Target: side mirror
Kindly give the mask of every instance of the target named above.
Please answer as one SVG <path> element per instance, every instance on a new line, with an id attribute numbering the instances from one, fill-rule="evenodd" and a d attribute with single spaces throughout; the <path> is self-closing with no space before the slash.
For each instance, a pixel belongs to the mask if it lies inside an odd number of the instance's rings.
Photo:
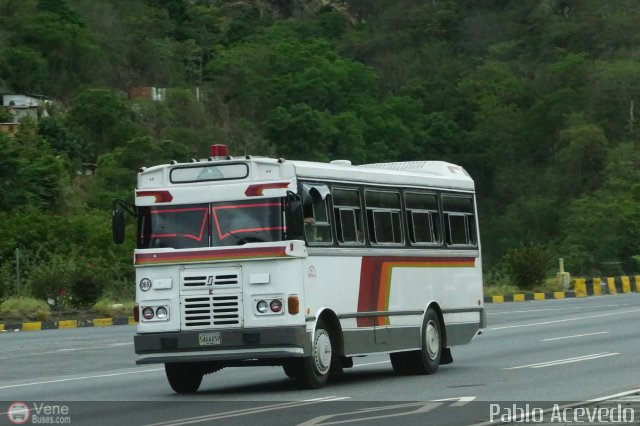
<path id="1" fill-rule="evenodd" d="M 304 240 L 303 204 L 301 198 L 296 194 L 288 191 L 285 217 L 286 221 L 286 239 L 291 240 Z"/>
<path id="2" fill-rule="evenodd" d="M 112 212 L 112 232 L 113 240 L 115 244 L 122 244 L 125 239 L 125 225 L 124 210 L 119 208 L 115 208 Z"/>

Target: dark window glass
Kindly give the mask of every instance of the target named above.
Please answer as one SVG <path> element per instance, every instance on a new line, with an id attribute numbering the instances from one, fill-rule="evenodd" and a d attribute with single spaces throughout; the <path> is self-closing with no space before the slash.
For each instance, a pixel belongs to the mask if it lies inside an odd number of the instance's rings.
<path id="1" fill-rule="evenodd" d="M 346 189 L 334 188 L 332 192 L 337 235 L 338 242 L 342 244 L 361 245 L 364 243 L 364 237 L 362 216 L 360 203 L 359 192 L 354 189 Z"/>
<path id="2" fill-rule="evenodd" d="M 409 230 L 409 238 L 412 244 L 419 245 L 438 245 L 442 243 L 442 237 L 440 216 L 438 204 L 438 198 L 436 194 L 405 192 L 405 199 L 407 218 Z"/>
<path id="3" fill-rule="evenodd" d="M 470 243 L 468 239 L 467 228 L 467 221 L 465 215 L 459 215 L 449 214 L 448 216 L 450 236 L 450 244 L 460 244 L 465 245 Z"/>
<path id="4" fill-rule="evenodd" d="M 324 245 L 331 244 L 332 240 L 331 229 L 331 224 L 329 219 L 328 202 L 329 188 L 324 184 L 305 184 L 302 185 L 303 189 L 303 204 L 305 231 L 305 235 L 308 243 L 312 244 Z"/>
<path id="5" fill-rule="evenodd" d="M 188 248 L 207 247 L 209 243 L 209 209 L 206 203 L 201 205 L 184 205 L 149 207 L 139 208 L 139 227 L 138 244 L 139 248 Z"/>
<path id="6" fill-rule="evenodd" d="M 369 235 L 370 239 L 373 244 L 402 244 L 404 240 L 402 230 L 400 195 L 398 192 L 384 191 L 370 191 L 365 191 L 365 200 L 367 211 L 367 218 L 369 226 Z"/>
<path id="7" fill-rule="evenodd" d="M 432 217 L 432 214 L 428 212 L 419 212 L 415 211 L 410 214 L 411 222 L 411 243 L 436 243 Z"/>
<path id="8" fill-rule="evenodd" d="M 212 215 L 212 245 L 237 245 L 252 242 L 262 242 L 281 241 L 284 228 L 282 214 L 282 201 L 278 199 L 261 199 L 257 200 L 215 203 L 211 205 Z"/>
<path id="9" fill-rule="evenodd" d="M 473 198 L 468 196 L 443 195 L 442 199 L 443 211 L 446 230 L 447 245 L 476 245 L 477 243 Z"/>
<path id="10" fill-rule="evenodd" d="M 210 165 L 184 166 L 173 168 L 170 173 L 170 179 L 172 183 L 187 183 L 224 180 L 243 179 L 248 176 L 248 165 L 242 164 L 226 164 Z"/>
<path id="11" fill-rule="evenodd" d="M 434 194 L 407 193 L 405 195 L 406 208 L 410 210 L 423 210 L 438 211 L 438 207 L 437 196 Z"/>

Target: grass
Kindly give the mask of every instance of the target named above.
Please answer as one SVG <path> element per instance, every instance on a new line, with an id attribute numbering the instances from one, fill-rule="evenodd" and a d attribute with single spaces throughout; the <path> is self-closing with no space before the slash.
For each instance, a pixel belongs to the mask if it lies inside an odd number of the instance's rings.
<path id="1" fill-rule="evenodd" d="M 0 319 L 5 320 L 20 320 L 45 321 L 49 319 L 51 315 L 50 309 L 47 303 L 41 300 L 27 297 L 14 297 L 6 300 L 0 304 Z"/>
<path id="2" fill-rule="evenodd" d="M 522 293 L 527 294 L 538 293 L 548 293 L 558 291 L 563 291 L 562 284 L 555 278 L 549 278 L 541 285 L 535 286 L 534 288 L 526 290 L 520 288 L 514 285 L 506 283 L 489 284 L 485 283 L 484 288 L 484 296 L 505 295 L 517 294 Z"/>
<path id="3" fill-rule="evenodd" d="M 127 317 L 132 315 L 133 309 L 135 302 L 133 301 L 116 301 L 111 299 L 105 298 L 107 299 L 100 299 L 93 307 L 93 311 L 101 315 L 113 318 L 120 317 Z"/>

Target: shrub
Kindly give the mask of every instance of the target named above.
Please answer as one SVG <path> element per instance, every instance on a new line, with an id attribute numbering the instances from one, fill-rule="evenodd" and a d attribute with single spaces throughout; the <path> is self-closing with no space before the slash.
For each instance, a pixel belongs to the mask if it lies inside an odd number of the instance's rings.
<path id="1" fill-rule="evenodd" d="M 0 304 L 0 318 L 5 319 L 21 320 L 26 318 L 30 320 L 45 321 L 50 317 L 50 313 L 49 306 L 43 301 L 32 298 L 24 297 L 14 297 L 6 300 Z"/>
<path id="2" fill-rule="evenodd" d="M 112 299 L 102 298 L 93 306 L 93 310 L 97 313 L 114 318 L 119 317 L 127 317 L 132 315 L 133 309 L 135 302 L 133 301 L 127 301 L 117 302 Z"/>
<path id="3" fill-rule="evenodd" d="M 552 255 L 548 249 L 541 245 L 532 244 L 526 246 L 524 245 L 510 250 L 505 254 L 504 259 L 507 271 L 511 279 L 512 283 L 522 289 L 529 290 L 535 287 L 541 286 L 544 282 L 547 275 L 552 257 Z"/>
<path id="4" fill-rule="evenodd" d="M 34 265 L 29 275 L 28 280 L 31 290 L 32 295 L 38 299 L 46 300 L 50 298 L 56 300 L 57 305 L 63 304 L 64 298 L 69 294 L 69 284 L 74 273 L 75 267 L 74 262 L 68 258 L 58 255 L 54 255 L 47 261 L 41 261 Z"/>
<path id="5" fill-rule="evenodd" d="M 75 307 L 89 307 L 97 302 L 107 284 L 106 272 L 99 269 L 93 268 L 87 264 L 80 269 L 77 269 L 70 281 L 70 304 Z"/>
<path id="6" fill-rule="evenodd" d="M 14 293 L 15 289 L 15 282 L 16 278 L 12 273 L 12 266 L 11 262 L 6 262 L 0 265 L 0 302 Z"/>

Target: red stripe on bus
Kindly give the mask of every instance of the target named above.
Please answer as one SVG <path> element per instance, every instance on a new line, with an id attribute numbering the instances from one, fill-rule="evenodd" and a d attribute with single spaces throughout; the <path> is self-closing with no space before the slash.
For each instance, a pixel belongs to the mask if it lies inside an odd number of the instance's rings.
<path id="1" fill-rule="evenodd" d="M 155 202 L 158 203 L 166 202 L 170 202 L 174 199 L 172 195 L 169 191 L 163 190 L 165 191 L 136 191 L 136 197 L 143 197 L 152 196 L 155 198 Z"/>
<path id="2" fill-rule="evenodd" d="M 183 252 L 143 253 L 136 254 L 134 264 L 138 265 L 147 264 L 171 263 L 182 262 L 211 261 L 223 260 L 244 259 L 272 257 L 281 257 L 286 256 L 285 247 L 273 247 L 261 248 L 234 249 L 218 250 L 207 250 Z"/>
<path id="3" fill-rule="evenodd" d="M 262 196 L 265 189 L 281 189 L 288 188 L 290 182 L 275 182 L 273 183 L 257 184 L 253 184 L 248 186 L 245 192 L 245 196 L 249 197 L 254 196 Z"/>
<path id="4" fill-rule="evenodd" d="M 436 257 L 432 258 L 416 257 L 363 257 L 361 267 L 361 275 L 358 300 L 358 312 L 384 312 L 389 310 L 389 301 L 392 269 L 399 267 L 428 268 L 439 267 L 474 267 L 476 258 L 458 258 Z M 357 327 L 363 327 L 381 326 L 389 324 L 389 316 L 381 315 L 376 317 L 367 317 L 357 318 Z"/>

